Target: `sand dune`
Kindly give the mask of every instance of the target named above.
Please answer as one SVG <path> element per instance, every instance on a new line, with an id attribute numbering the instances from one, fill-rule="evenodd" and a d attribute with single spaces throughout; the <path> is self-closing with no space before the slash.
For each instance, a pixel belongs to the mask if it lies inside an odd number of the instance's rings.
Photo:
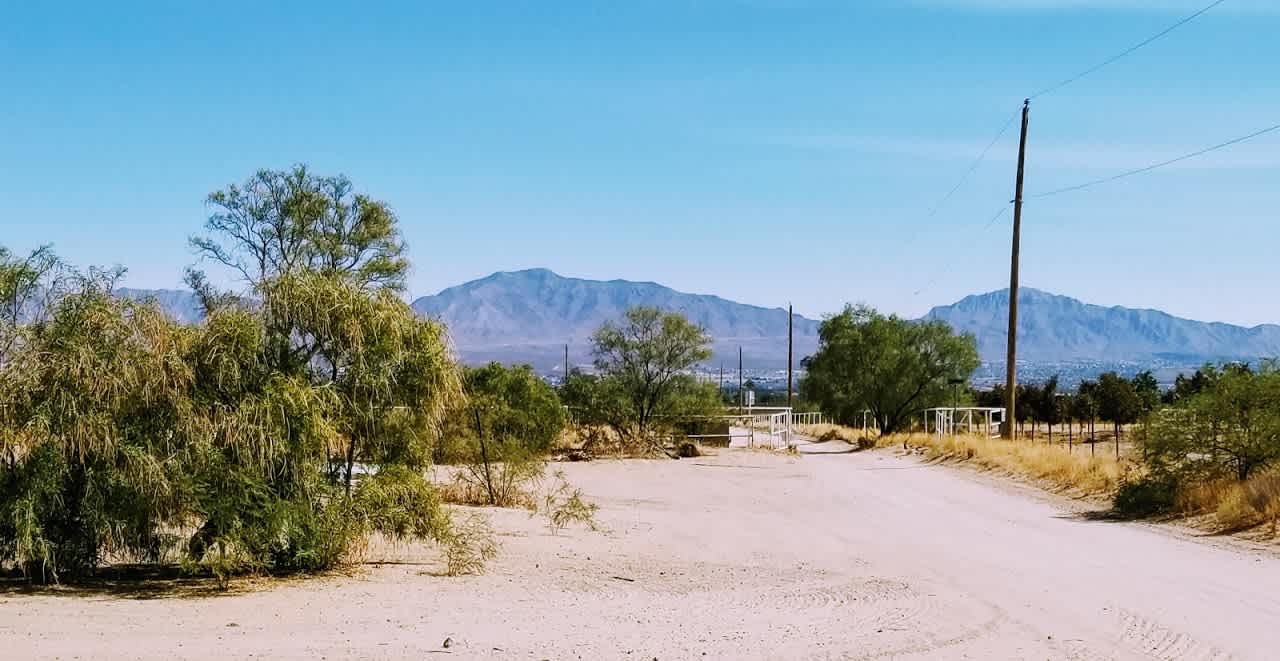
<path id="1" fill-rule="evenodd" d="M 607 461 L 563 466 L 571 479 L 600 505 L 604 534 L 575 529 L 553 536 L 540 520 L 515 511 L 491 511 L 505 548 L 484 576 L 447 578 L 430 575 L 441 567 L 431 548 L 388 549 L 380 557 L 396 563 L 370 567 L 356 576 L 294 581 L 267 590 L 199 599 L 0 594 L 0 637 L 6 658 L 101 658 L 256 657 L 275 658 L 756 659 L 919 658 L 938 659 L 1179 659 L 1274 658 L 1280 640 L 1280 562 L 1274 556 L 1146 525 L 1088 521 L 1063 503 L 949 467 L 928 466 L 882 452 L 794 457 L 748 451 L 725 451 L 716 457 L 677 461 Z"/>

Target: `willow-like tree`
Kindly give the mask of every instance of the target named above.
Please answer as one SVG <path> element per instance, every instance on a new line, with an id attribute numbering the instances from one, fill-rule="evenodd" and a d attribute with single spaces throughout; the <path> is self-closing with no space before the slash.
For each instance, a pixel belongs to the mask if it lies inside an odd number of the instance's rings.
<path id="1" fill-rule="evenodd" d="M 210 197 L 218 208 L 209 225 L 223 234 L 196 243 L 209 256 L 250 280 L 248 291 L 233 297 L 214 291 L 194 272 L 209 313 L 202 326 L 178 326 L 152 305 L 114 298 L 118 270 L 76 274 L 47 317 L 25 325 L 0 367 L 0 390 L 8 398 L 0 408 L 0 562 L 14 561 L 36 579 L 91 572 L 107 556 L 148 560 L 177 556 L 188 566 L 209 568 L 221 575 L 243 570 L 316 569 L 340 563 L 373 530 L 394 537 L 432 538 L 448 545 L 451 571 L 471 570 L 493 547 L 469 544 L 445 511 L 424 473 L 443 413 L 462 399 L 458 371 L 439 323 L 418 318 L 398 296 L 405 266 L 394 220 L 384 205 L 351 193 L 344 178 L 313 178 L 301 167 L 290 173 L 260 173 L 245 186 Z M 29 270 L 12 279 L 30 291 Z M 0 264 L 6 274 L 14 259 L 5 257 Z M 248 295 L 257 303 L 238 305 Z"/>
<path id="2" fill-rule="evenodd" d="M 8 397 L 0 411 L 0 447 L 6 460 L 0 485 L 0 556 L 17 564 L 33 578 L 46 580 L 89 572 L 101 561 L 105 550 L 142 559 L 157 559 L 162 555 L 184 513 L 183 453 L 195 420 L 188 394 L 193 375 L 186 360 L 193 332 L 175 325 L 154 306 L 119 300 L 110 295 L 113 279 L 79 277 L 71 290 L 54 305 L 47 320 L 25 327 L 23 344 L 0 370 L 0 388 Z"/>
<path id="3" fill-rule="evenodd" d="M 0 365 L 4 364 L 19 342 L 23 325 L 45 318 L 66 288 L 69 274 L 64 264 L 54 253 L 51 246 L 45 245 L 37 248 L 25 256 L 17 256 L 4 246 L 0 246 Z"/>
<path id="4" fill-rule="evenodd" d="M 316 177 L 300 165 L 289 172 L 260 171 L 242 186 L 231 186 L 208 197 L 215 210 L 205 227 L 211 235 L 192 239 L 192 244 L 203 257 L 226 266 L 243 279 L 260 303 L 251 310 L 228 305 L 223 311 L 231 341 L 254 340 L 238 352 L 248 363 L 217 368 L 218 373 L 251 374 L 260 365 L 267 376 L 241 397 L 245 410 L 229 409 L 228 430 L 248 429 L 248 436 L 270 444 L 269 434 L 285 430 L 283 447 L 302 451 L 274 464 L 276 473 L 303 470 L 284 490 L 288 498 L 304 496 L 324 505 L 313 528 L 294 526 L 305 533 L 296 551 L 271 551 L 291 565 L 312 566 L 312 555 L 326 558 L 314 566 L 329 565 L 346 543 L 341 520 L 369 521 L 380 530 L 423 537 L 447 538 L 447 521 L 423 476 L 445 411 L 460 404 L 462 394 L 459 373 L 440 323 L 418 318 L 399 297 L 408 265 L 395 216 L 386 204 L 356 193 L 344 177 Z M 219 537 L 243 528 L 235 517 L 221 523 L 210 514 L 202 535 L 192 540 L 192 555 L 217 546 Z M 233 298 L 212 292 L 201 274 L 192 270 L 189 279 L 201 287 L 203 300 L 225 303 Z M 370 494 L 399 500 L 386 506 L 369 503 Z M 261 332 L 254 337 L 244 319 L 247 315 L 258 322 Z M 356 483 L 356 472 L 363 467 L 368 476 Z M 323 494 L 340 488 L 341 498 Z M 239 516 L 245 508 L 231 508 Z"/>
<path id="5" fill-rule="evenodd" d="M 208 196 L 206 203 L 215 210 L 205 224 L 206 236 L 193 236 L 189 241 L 197 254 L 229 268 L 251 287 L 258 288 L 271 279 L 303 272 L 340 276 L 359 286 L 402 290 L 409 265 L 395 215 L 386 203 L 354 192 L 352 183 L 344 176 L 316 176 L 301 164 L 287 171 L 261 170 L 240 185 L 233 184 Z"/>
<path id="6" fill-rule="evenodd" d="M 802 361 L 807 371 L 801 382 L 802 397 L 819 404 L 824 411 L 843 424 L 860 424 L 862 411 L 871 410 L 883 435 L 902 430 L 912 414 L 951 401 L 950 379 L 967 379 L 979 365 L 975 339 L 970 335 L 957 334 L 943 321 L 911 321 L 892 316 L 887 317 L 866 306 L 846 306 L 842 312 L 823 321 L 819 329 L 819 347 L 816 353 Z"/>

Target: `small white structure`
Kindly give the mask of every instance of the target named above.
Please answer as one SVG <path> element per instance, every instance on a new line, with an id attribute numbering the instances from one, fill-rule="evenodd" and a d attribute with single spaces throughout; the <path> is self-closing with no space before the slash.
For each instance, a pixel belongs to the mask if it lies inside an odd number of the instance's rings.
<path id="1" fill-rule="evenodd" d="M 963 428 L 969 433 L 974 433 L 976 428 L 990 436 L 998 436 L 1006 417 L 1006 409 L 1002 407 L 967 407 L 957 408 L 947 407 L 924 410 L 923 420 L 925 433 L 930 433 L 930 418 L 933 418 L 933 430 L 939 437 L 956 434 L 958 428 Z"/>

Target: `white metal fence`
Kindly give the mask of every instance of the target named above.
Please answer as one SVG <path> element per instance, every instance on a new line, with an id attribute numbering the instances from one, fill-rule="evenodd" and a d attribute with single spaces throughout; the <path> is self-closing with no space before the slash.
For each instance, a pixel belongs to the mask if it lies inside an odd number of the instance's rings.
<path id="1" fill-rule="evenodd" d="M 825 418 L 821 412 L 805 412 L 803 413 L 792 413 L 792 424 L 795 426 L 807 426 L 823 424 L 830 421 Z"/>

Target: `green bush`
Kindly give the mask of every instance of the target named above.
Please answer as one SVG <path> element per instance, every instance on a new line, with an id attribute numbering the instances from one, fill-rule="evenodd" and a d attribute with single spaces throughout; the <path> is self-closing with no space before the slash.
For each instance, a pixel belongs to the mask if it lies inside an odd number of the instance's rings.
<path id="1" fill-rule="evenodd" d="M 1176 506 L 1179 493 L 1179 482 L 1173 475 L 1163 474 L 1145 477 L 1139 480 L 1121 485 L 1114 499 L 1114 510 L 1119 514 L 1126 517 L 1139 518 L 1154 516 L 1171 512 Z"/>
<path id="2" fill-rule="evenodd" d="M 514 454 L 519 448 L 537 456 L 547 452 L 564 429 L 568 419 L 567 412 L 553 388 L 537 376 L 530 365 L 509 366 L 491 363 L 481 368 L 466 368 L 463 377 L 463 386 L 467 401 L 466 406 L 455 408 L 447 418 L 435 456 L 437 463 L 466 463 L 482 460 L 479 440 L 483 437 L 493 447 L 490 461 L 499 461 L 498 453 Z"/>

